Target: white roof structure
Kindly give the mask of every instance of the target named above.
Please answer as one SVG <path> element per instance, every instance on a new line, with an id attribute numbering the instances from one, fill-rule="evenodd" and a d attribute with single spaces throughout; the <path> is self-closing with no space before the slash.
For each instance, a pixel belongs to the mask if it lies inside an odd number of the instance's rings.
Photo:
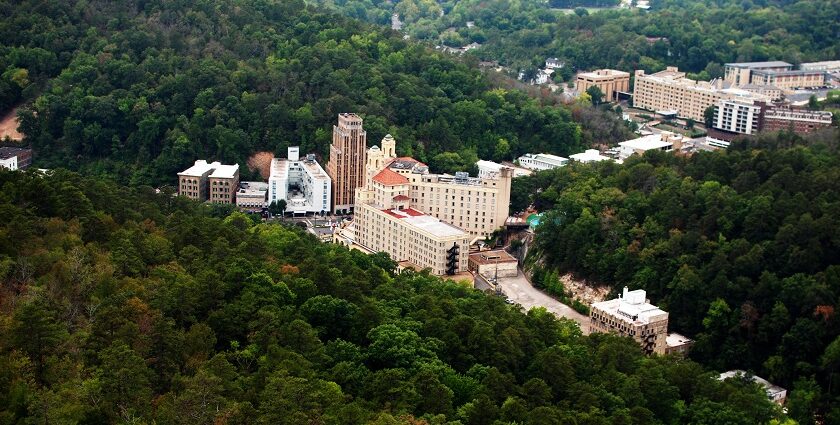
<path id="1" fill-rule="evenodd" d="M 238 171 L 239 167 L 238 164 L 230 165 L 223 165 L 216 162 L 212 164 L 217 164 L 214 168 L 213 173 L 208 177 L 215 178 L 233 178 Z"/>
<path id="2" fill-rule="evenodd" d="M 416 210 L 410 209 L 411 213 L 398 209 L 389 209 L 387 212 L 400 218 L 405 223 L 439 237 L 461 236 L 467 234 L 464 230 L 444 222 L 434 217 L 423 214 L 417 214 Z"/>
<path id="3" fill-rule="evenodd" d="M 645 151 L 649 150 L 666 148 L 674 144 L 670 142 L 663 141 L 660 134 L 654 134 L 647 136 L 618 143 L 620 146 L 632 149 Z"/>
<path id="4" fill-rule="evenodd" d="M 668 313 L 649 303 L 646 299 L 646 290 L 637 290 L 629 291 L 627 287 L 624 287 L 623 294 L 620 298 L 594 303 L 592 306 L 604 311 L 617 318 L 629 323 L 636 324 L 647 324 L 668 318 Z"/>
<path id="5" fill-rule="evenodd" d="M 576 161 L 583 163 L 599 162 L 601 161 L 610 160 L 611 158 L 600 154 L 599 150 L 595 149 L 588 149 L 581 153 L 570 155 L 570 159 Z"/>
<path id="6" fill-rule="evenodd" d="M 666 343 L 668 347 L 673 347 L 680 346 L 693 341 L 689 338 L 677 333 L 669 333 L 666 338 Z"/>
<path id="7" fill-rule="evenodd" d="M 209 163 L 205 160 L 196 160 L 194 165 L 180 173 L 178 173 L 179 175 L 197 177 L 201 177 L 206 173 L 216 168 L 222 166 L 220 162 Z"/>
<path id="8" fill-rule="evenodd" d="M 258 195 L 262 194 L 264 196 L 267 191 L 269 187 L 268 183 L 263 182 L 251 181 L 242 181 L 238 190 L 236 194 L 253 195 Z"/>

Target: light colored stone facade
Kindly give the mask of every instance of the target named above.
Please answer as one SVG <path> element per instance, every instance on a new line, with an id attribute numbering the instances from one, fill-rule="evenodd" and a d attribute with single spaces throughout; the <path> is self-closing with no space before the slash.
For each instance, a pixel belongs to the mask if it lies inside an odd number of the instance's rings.
<path id="1" fill-rule="evenodd" d="M 590 332 L 610 332 L 633 338 L 639 343 L 646 354 L 665 354 L 667 346 L 668 313 L 649 303 L 644 290 L 629 291 L 625 286 L 622 296 L 616 299 L 604 301 L 592 304 L 590 311 Z"/>
<path id="2" fill-rule="evenodd" d="M 630 74 L 626 72 L 609 69 L 600 69 L 590 72 L 579 73 L 576 80 L 575 88 L 579 93 L 583 93 L 590 87 L 597 86 L 604 95 L 604 101 L 614 101 L 617 97 L 617 92 L 629 92 L 630 80 Z"/>

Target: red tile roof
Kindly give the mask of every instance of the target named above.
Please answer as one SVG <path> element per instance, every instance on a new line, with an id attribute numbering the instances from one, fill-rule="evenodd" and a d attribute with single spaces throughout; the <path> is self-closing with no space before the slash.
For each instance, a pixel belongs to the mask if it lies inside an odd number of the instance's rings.
<path id="1" fill-rule="evenodd" d="M 385 168 L 372 178 L 373 180 L 384 185 L 391 186 L 393 185 L 408 184 L 409 182 L 407 178 L 387 168 Z"/>
<path id="2" fill-rule="evenodd" d="M 406 216 L 413 217 L 424 216 L 425 214 L 412 208 L 406 208 L 398 210 L 392 209 L 386 209 L 382 211 L 394 217 L 401 218 L 405 218 Z"/>
<path id="3" fill-rule="evenodd" d="M 396 195 L 398 196 L 394 196 L 393 199 L 395 201 L 407 201 L 411 199 L 408 196 L 404 195 Z"/>

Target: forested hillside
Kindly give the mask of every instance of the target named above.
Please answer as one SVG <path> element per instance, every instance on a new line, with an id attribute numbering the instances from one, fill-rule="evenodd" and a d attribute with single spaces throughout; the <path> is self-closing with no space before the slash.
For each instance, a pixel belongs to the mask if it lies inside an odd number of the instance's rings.
<path id="1" fill-rule="evenodd" d="M 415 156 L 441 171 L 468 169 L 478 158 L 507 159 L 528 151 L 568 154 L 580 151 L 589 142 L 566 108 L 545 107 L 517 91 L 494 90 L 476 69 L 405 41 L 387 31 L 307 8 L 298 0 L 207 0 L 194 2 L 77 0 L 56 2 L 0 0 L 0 71 L 0 106 L 7 108 L 20 101 L 31 101 L 23 111 L 22 130 L 36 150 L 36 160 L 42 168 L 65 167 L 113 177 L 131 184 L 158 184 L 174 181 L 176 172 L 199 157 L 244 164 L 248 156 L 258 150 L 284 152 L 287 145 L 300 145 L 303 152 L 326 153 L 338 112 L 361 112 L 372 144 L 389 132 L 398 140 L 398 152 Z"/>
<path id="2" fill-rule="evenodd" d="M 337 245 L 316 243 L 313 236 L 277 225 L 256 224 L 240 212 L 221 219 L 208 214 L 208 206 L 156 193 L 149 187 L 132 189 L 62 171 L 49 175 L 0 171 L 0 422 L 6 424 L 56 423 L 261 424 L 446 424 L 618 424 L 765 424 L 780 414 L 758 387 L 746 382 L 720 382 L 694 362 L 659 357 L 645 358 L 633 341 L 608 335 L 581 336 L 575 324 L 538 309 L 525 313 L 497 298 L 421 273 L 393 274 L 394 263 L 386 257 L 365 255 Z"/>
<path id="3" fill-rule="evenodd" d="M 607 10 L 590 13 L 583 9 L 569 15 L 551 7 L 610 6 L 618 2 L 601 1 L 457 0 L 438 2 L 426 0 L 403 0 L 391 2 L 379 2 L 367 0 L 316 0 L 345 14 L 390 26 L 390 14 L 397 11 L 405 22 L 404 31 L 414 38 L 457 46 L 478 42 L 484 46 L 475 53 L 485 60 L 497 60 L 516 69 L 532 69 L 543 64 L 547 57 L 561 57 L 574 70 L 606 67 L 628 71 L 639 69 L 656 72 L 669 64 L 694 73 L 705 79 L 722 76 L 722 63 L 738 61 L 784 60 L 794 63 L 805 61 L 833 60 L 840 57 L 840 0 L 758 1 L 711 0 L 703 1 L 673 0 L 652 0 L 650 12 L 637 9 Z M 574 74 L 564 71 L 565 79 Z M 467 22 L 475 25 L 468 29 Z"/>
<path id="4" fill-rule="evenodd" d="M 697 338 L 691 357 L 717 369 L 741 368 L 753 371 L 782 386 L 794 389 L 794 397 L 808 397 L 810 409 L 790 411 L 800 423 L 812 423 L 811 408 L 830 414 L 834 424 L 840 419 L 838 376 L 840 359 L 840 220 L 840 157 L 836 129 L 829 142 L 800 146 L 808 142 L 786 134 L 733 145 L 728 151 L 702 152 L 687 158 L 657 152 L 628 159 L 623 166 L 605 162 L 596 167 L 574 166 L 515 182 L 515 193 L 538 193 L 536 203 L 548 212 L 536 233 L 535 265 L 614 285 L 646 289 L 651 301 L 669 312 L 671 328 Z"/>

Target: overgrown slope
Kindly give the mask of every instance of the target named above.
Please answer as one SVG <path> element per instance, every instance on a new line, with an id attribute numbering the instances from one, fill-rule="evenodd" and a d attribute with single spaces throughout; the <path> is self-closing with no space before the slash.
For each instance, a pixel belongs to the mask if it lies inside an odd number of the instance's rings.
<path id="1" fill-rule="evenodd" d="M 560 321 L 546 311 L 521 312 L 497 298 L 422 274 L 393 274 L 394 263 L 384 255 L 369 256 L 335 245 L 317 243 L 312 237 L 277 225 L 256 224 L 238 212 L 223 219 L 210 216 L 204 206 L 141 189 L 131 189 L 61 171 L 49 177 L 0 170 L 0 413 L 0 423 L 148 423 L 171 424 L 453 423 L 604 424 L 713 423 L 750 424 L 765 422 L 779 414 L 760 389 L 741 382 L 721 383 L 695 363 L 666 358 L 644 358 L 633 341 L 606 335 L 581 336 L 572 322 Z"/>

